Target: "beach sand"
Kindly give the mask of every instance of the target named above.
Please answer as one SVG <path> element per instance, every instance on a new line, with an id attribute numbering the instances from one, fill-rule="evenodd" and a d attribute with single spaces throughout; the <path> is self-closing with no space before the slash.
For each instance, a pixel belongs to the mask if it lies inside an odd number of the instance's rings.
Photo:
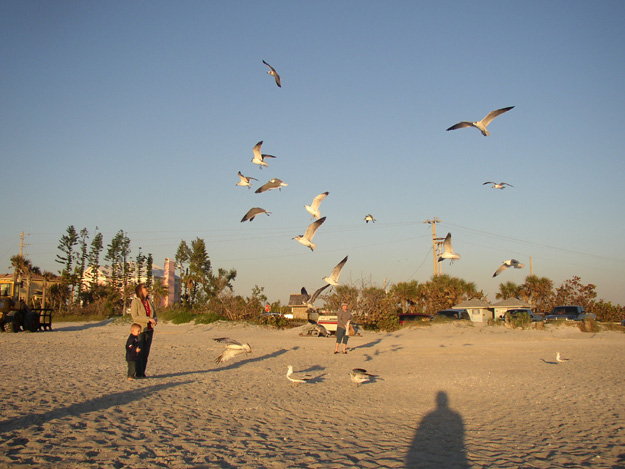
<path id="1" fill-rule="evenodd" d="M 543 330 L 515 330 L 478 324 L 444 324 L 385 333 L 363 331 L 350 339 L 348 355 L 333 354 L 334 338 L 301 337 L 302 328 L 281 330 L 243 324 L 180 325 L 158 324 L 145 380 L 127 381 L 123 347 L 129 332 L 129 324 L 101 323 L 55 323 L 51 332 L 0 334 L 1 377 L 0 382 L 0 467 L 99 467 L 332 468 L 345 466 L 369 468 L 442 467 L 544 468 L 588 466 L 602 468 L 625 467 L 625 334 L 619 332 L 581 333 L 577 327 L 550 326 Z M 223 336 L 250 343 L 254 352 L 221 365 L 213 363 L 224 347 L 211 339 Z M 288 364 L 315 377 L 310 382 L 295 386 L 285 377 Z M 350 381 L 349 370 L 359 367 L 379 376 L 359 386 Z M 556 363 L 556 351 L 569 361 Z"/>

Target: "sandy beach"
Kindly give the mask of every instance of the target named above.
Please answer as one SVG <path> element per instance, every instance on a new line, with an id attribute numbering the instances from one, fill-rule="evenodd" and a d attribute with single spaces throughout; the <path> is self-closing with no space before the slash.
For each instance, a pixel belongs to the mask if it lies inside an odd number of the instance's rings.
<path id="1" fill-rule="evenodd" d="M 625 334 L 618 332 L 582 333 L 576 327 L 550 326 L 544 330 L 515 330 L 478 324 L 442 324 L 387 333 L 365 332 L 350 339 L 348 355 L 333 355 L 334 338 L 301 337 L 302 329 L 276 330 L 245 324 L 219 323 L 208 325 L 158 324 L 145 380 L 127 381 L 123 349 L 130 326 L 106 321 L 101 323 L 56 323 L 52 332 L 1 334 L 0 467 L 99 467 L 331 468 L 345 466 L 370 468 L 433 467 L 545 468 L 585 466 L 603 468 L 625 467 Z M 211 339 L 226 336 L 251 344 L 253 351 L 220 366 L 212 362 L 224 347 Z M 349 370 L 359 367 L 379 376 L 359 386 L 350 381 Z M 287 366 L 314 376 L 309 383 L 294 386 L 286 377 Z M 570 360 L 558 364 L 555 352 Z"/>

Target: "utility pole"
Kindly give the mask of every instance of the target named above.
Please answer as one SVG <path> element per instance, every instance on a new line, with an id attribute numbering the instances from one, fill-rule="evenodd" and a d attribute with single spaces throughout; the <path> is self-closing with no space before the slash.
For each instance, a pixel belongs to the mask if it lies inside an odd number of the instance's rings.
<path id="1" fill-rule="evenodd" d="M 29 244 L 25 244 L 24 241 L 25 236 L 29 235 L 29 233 L 25 233 L 22 231 L 20 235 L 20 256 L 23 257 L 23 250 L 24 246 L 26 246 Z"/>
<path id="2" fill-rule="evenodd" d="M 427 220 L 423 222 L 432 225 L 433 254 L 433 264 L 434 276 L 441 275 L 441 270 L 440 263 L 438 263 L 438 255 L 439 247 L 441 243 L 440 239 L 436 237 L 436 223 L 441 223 L 440 219 L 435 217 L 431 220 Z"/>

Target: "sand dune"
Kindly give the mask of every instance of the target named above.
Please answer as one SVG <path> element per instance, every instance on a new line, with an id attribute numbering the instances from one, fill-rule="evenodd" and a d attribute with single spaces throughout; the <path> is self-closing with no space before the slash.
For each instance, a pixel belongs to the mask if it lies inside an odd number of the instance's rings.
<path id="1" fill-rule="evenodd" d="M 56 324 L 53 332 L 1 334 L 0 467 L 106 467 L 327 468 L 343 466 L 371 468 L 430 467 L 625 467 L 625 367 L 625 333 L 609 332 L 586 334 L 571 326 L 528 331 L 472 325 L 451 324 L 386 333 L 366 332 L 350 340 L 348 355 L 333 355 L 334 339 L 299 336 L 300 329 L 281 331 L 240 324 L 194 325 L 158 324 L 148 368 L 149 379 L 126 382 L 123 349 L 129 326 L 109 323 Z M 224 347 L 211 339 L 226 336 L 250 343 L 254 352 L 220 366 L 212 362 Z M 294 386 L 284 377 L 288 365 L 315 378 L 304 386 Z M 357 387 L 350 379 L 349 370 L 362 367 L 380 377 Z M 571 360 L 557 364 L 556 351 Z"/>

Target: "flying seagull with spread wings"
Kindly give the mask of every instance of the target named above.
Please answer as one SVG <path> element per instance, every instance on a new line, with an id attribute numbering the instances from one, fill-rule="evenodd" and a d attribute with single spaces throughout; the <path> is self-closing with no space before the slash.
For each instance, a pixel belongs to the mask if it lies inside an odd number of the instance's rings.
<path id="1" fill-rule="evenodd" d="M 240 179 L 240 181 L 235 185 L 240 186 L 247 186 L 249 190 L 251 185 L 251 180 L 257 180 L 257 179 L 252 177 L 248 177 L 244 176 L 239 170 L 238 175 Z"/>
<path id="2" fill-rule="evenodd" d="M 374 223 L 376 221 L 372 214 L 367 214 L 364 219 L 365 222 L 368 223 L 370 221 Z"/>
<path id="3" fill-rule="evenodd" d="M 500 182 L 498 183 L 490 181 L 486 181 L 488 182 L 484 182 L 483 185 L 491 184 L 493 189 L 501 189 L 499 190 L 505 189 L 505 186 L 514 187 L 512 185 L 505 182 Z"/>
<path id="4" fill-rule="evenodd" d="M 251 346 L 246 343 L 242 344 L 235 340 L 225 337 L 221 338 L 217 338 L 213 339 L 217 342 L 225 344 L 225 349 L 223 353 L 218 356 L 215 360 L 216 363 L 224 363 L 237 356 L 244 353 L 246 354 L 252 352 Z"/>
<path id="5" fill-rule="evenodd" d="M 331 286 L 330 284 L 327 284 L 322 287 L 318 289 L 310 296 L 308 294 L 304 286 L 303 288 L 302 286 L 301 293 L 304 297 L 302 304 L 306 305 L 310 309 L 314 309 L 314 303 L 318 297 L 323 291 Z"/>
<path id="6" fill-rule="evenodd" d="M 438 263 L 446 259 L 450 259 L 451 261 L 460 259 L 460 254 L 455 254 L 452 246 L 451 239 L 451 235 L 452 234 L 448 233 L 443 243 L 444 252 L 439 256 Z"/>
<path id="7" fill-rule="evenodd" d="M 359 386 L 362 383 L 370 381 L 370 378 L 374 378 L 377 376 L 366 372 L 368 371 L 364 369 L 356 368 L 350 371 L 351 380 Z"/>
<path id="8" fill-rule="evenodd" d="M 260 141 L 254 146 L 253 151 L 253 155 L 252 163 L 259 165 L 259 169 L 262 169 L 263 166 L 267 167 L 269 165 L 265 162 L 265 158 L 276 158 L 275 156 L 267 154 L 261 154 L 261 147 L 264 141 Z"/>
<path id="9" fill-rule="evenodd" d="M 277 189 L 281 190 L 281 186 L 282 187 L 288 186 L 288 184 L 277 178 L 273 178 L 265 184 L 256 190 L 255 193 L 260 193 L 268 191 L 268 190 Z"/>
<path id="10" fill-rule="evenodd" d="M 334 268 L 329 276 L 322 278 L 330 285 L 337 286 L 341 285 L 338 282 L 342 269 L 348 259 L 348 256 L 344 256 L 346 257 L 340 261 Z"/>
<path id="11" fill-rule="evenodd" d="M 309 225 L 304 235 L 299 235 L 291 239 L 297 240 L 301 244 L 308 247 L 313 251 L 315 250 L 316 244 L 312 242 L 314 236 L 317 230 L 325 221 L 327 217 L 322 217 L 324 218 L 319 219 Z"/>
<path id="12" fill-rule="evenodd" d="M 279 74 L 276 71 L 273 67 L 264 60 L 261 61 L 271 69 L 267 72 L 267 73 L 274 77 L 276 83 L 278 87 L 281 87 L 281 82 Z"/>
<path id="13" fill-rule="evenodd" d="M 244 222 L 249 220 L 251 222 L 257 215 L 265 213 L 268 217 L 271 212 L 268 211 L 259 207 L 253 207 L 247 212 L 241 220 L 241 222 Z"/>
<path id="14" fill-rule="evenodd" d="M 305 205 L 305 209 L 312 215 L 313 219 L 319 219 L 321 216 L 319 209 L 320 204 L 329 194 L 329 192 L 325 192 L 316 196 L 313 200 L 312 205 Z"/>
<path id="15" fill-rule="evenodd" d="M 470 127 L 474 127 L 480 130 L 483 135 L 486 136 L 490 135 L 487 129 L 487 127 L 491 122 L 494 118 L 514 108 L 514 106 L 499 109 L 491 112 L 485 117 L 480 121 L 473 122 L 465 121 L 460 122 L 454 125 L 447 129 L 447 131 L 454 130 L 462 128 Z"/>
<path id="16" fill-rule="evenodd" d="M 504 271 L 511 267 L 518 269 L 524 268 L 524 264 L 520 263 L 518 260 L 514 259 L 510 259 L 505 261 L 504 261 L 502 265 L 497 269 L 493 275 L 493 277 L 495 277 L 500 274 Z"/>

